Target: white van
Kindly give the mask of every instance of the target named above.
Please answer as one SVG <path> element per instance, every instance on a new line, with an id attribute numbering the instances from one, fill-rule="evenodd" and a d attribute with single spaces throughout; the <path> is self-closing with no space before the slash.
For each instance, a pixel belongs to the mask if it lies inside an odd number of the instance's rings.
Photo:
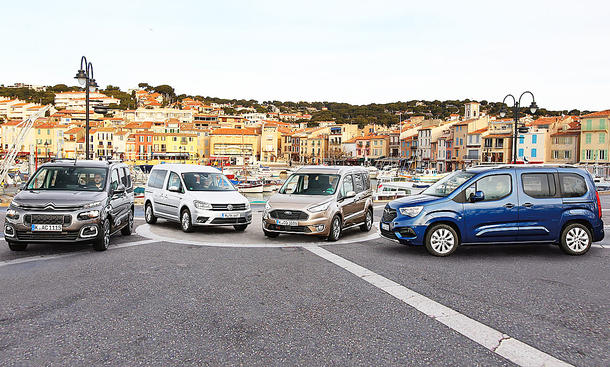
<path id="1" fill-rule="evenodd" d="M 242 196 L 222 172 L 215 168 L 205 166 L 182 164 L 160 164 L 154 166 L 151 171 L 145 191 L 145 218 L 147 223 L 153 224 L 160 218 L 180 222 L 183 232 L 191 232 L 194 226 L 231 225 L 238 231 L 244 231 L 251 222 L 252 214 L 248 199 Z"/>

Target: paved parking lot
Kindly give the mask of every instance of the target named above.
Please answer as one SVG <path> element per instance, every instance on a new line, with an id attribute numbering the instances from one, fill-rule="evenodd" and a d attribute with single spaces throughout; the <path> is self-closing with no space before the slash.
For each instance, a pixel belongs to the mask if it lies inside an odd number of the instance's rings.
<path id="1" fill-rule="evenodd" d="M 176 225 L 161 222 L 152 227 L 138 220 L 137 234 L 129 237 L 114 236 L 110 250 L 99 254 L 86 245 L 31 245 L 25 253 L 13 253 L 0 242 L 0 361 L 0 365 L 73 365 L 96 364 L 121 365 L 236 365 L 484 365 L 554 365 L 605 366 L 610 364 L 610 279 L 609 270 L 610 237 L 581 257 L 566 256 L 554 245 L 465 246 L 448 258 L 429 257 L 423 248 L 405 247 L 379 237 L 375 231 L 364 235 L 357 230 L 349 232 L 341 242 L 332 244 L 301 237 L 283 236 L 267 242 L 256 224 L 240 234 L 224 229 L 202 229 L 185 236 Z M 610 200 L 603 197 L 603 205 L 610 215 Z M 374 213 L 377 219 L 381 216 L 381 204 Z"/>

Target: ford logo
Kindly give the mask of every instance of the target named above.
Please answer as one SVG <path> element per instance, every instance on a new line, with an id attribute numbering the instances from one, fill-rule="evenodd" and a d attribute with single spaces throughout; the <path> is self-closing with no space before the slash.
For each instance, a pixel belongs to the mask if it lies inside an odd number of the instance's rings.
<path id="1" fill-rule="evenodd" d="M 230 204 L 228 205 L 227 206 L 227 210 L 232 211 L 233 210 L 233 206 Z"/>

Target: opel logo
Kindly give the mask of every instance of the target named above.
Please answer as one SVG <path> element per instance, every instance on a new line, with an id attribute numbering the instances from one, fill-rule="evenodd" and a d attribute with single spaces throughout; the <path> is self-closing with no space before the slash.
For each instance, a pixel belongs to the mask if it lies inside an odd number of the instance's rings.
<path id="1" fill-rule="evenodd" d="M 228 206 L 227 204 L 227 210 L 232 211 L 233 209 L 233 205 L 229 204 Z"/>

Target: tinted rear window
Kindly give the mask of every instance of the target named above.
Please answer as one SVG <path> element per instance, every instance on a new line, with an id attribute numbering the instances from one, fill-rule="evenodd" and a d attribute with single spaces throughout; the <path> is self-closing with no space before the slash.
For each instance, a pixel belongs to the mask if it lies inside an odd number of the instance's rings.
<path id="1" fill-rule="evenodd" d="M 167 172 L 166 170 L 153 170 L 150 175 L 149 178 L 147 185 L 150 187 L 155 188 L 162 188 Z"/>
<path id="2" fill-rule="evenodd" d="M 544 173 L 528 173 L 521 176 L 523 188 L 523 191 L 529 196 L 533 198 L 548 198 L 555 197 L 556 191 L 555 186 L 555 182 L 554 178 L 552 174 Z"/>
<path id="3" fill-rule="evenodd" d="M 581 176 L 577 174 L 571 173 L 559 173 L 559 179 L 563 198 L 564 197 L 579 197 L 585 195 L 587 192 L 587 187 L 586 180 Z"/>

